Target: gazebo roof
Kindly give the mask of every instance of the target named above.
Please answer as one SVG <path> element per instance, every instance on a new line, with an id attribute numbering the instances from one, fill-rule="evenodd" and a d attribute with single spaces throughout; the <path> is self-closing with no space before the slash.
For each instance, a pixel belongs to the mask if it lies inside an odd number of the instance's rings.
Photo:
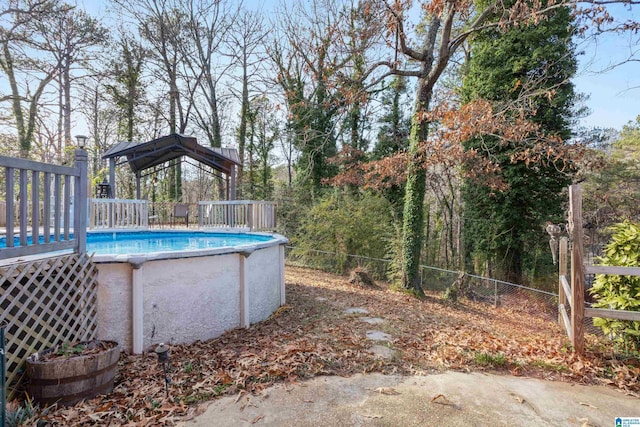
<path id="1" fill-rule="evenodd" d="M 206 147 L 199 144 L 195 138 L 175 133 L 160 137 L 154 140 L 142 143 L 130 142 L 121 142 L 112 147 L 103 155 L 103 159 L 126 157 L 131 168 L 134 173 L 153 167 L 183 156 L 187 156 L 226 174 L 229 174 L 235 165 L 241 165 L 237 150 L 229 148 Z"/>

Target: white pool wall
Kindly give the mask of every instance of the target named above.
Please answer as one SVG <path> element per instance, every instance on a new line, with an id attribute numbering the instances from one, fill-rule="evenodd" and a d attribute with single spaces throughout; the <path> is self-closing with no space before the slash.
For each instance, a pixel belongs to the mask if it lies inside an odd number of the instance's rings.
<path id="1" fill-rule="evenodd" d="M 287 241 L 283 236 L 274 235 L 274 239 L 256 244 L 202 251 L 120 256 L 94 256 L 98 269 L 98 294 L 97 298 L 98 338 L 117 341 L 125 351 L 138 354 L 162 342 L 169 344 L 188 344 L 199 340 L 203 341 L 218 337 L 228 330 L 239 327 L 248 327 L 267 318 L 285 302 L 284 273 L 284 247 Z"/>

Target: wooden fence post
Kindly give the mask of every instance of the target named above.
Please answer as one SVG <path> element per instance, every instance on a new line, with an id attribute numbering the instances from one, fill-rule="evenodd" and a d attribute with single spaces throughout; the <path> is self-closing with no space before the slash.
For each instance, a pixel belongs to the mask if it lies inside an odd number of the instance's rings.
<path id="1" fill-rule="evenodd" d="M 83 149 L 77 149 L 75 153 L 75 164 L 78 174 L 75 181 L 74 190 L 74 231 L 75 247 L 76 253 L 83 254 L 86 252 L 87 209 L 88 197 L 88 184 L 87 163 L 88 157 L 87 152 Z"/>
<path id="2" fill-rule="evenodd" d="M 563 305 L 566 309 L 567 303 L 567 299 L 562 282 L 562 277 L 567 275 L 568 247 L 568 237 L 561 237 L 559 243 L 559 255 L 558 259 L 559 267 L 559 302 L 558 300 L 559 307 Z M 558 319 L 558 323 L 564 326 L 565 331 L 568 325 L 564 325 L 564 321 L 562 313 L 559 308 Z"/>
<path id="3" fill-rule="evenodd" d="M 572 185 L 569 192 L 570 200 L 570 220 L 572 227 L 571 275 L 572 304 L 571 311 L 572 344 L 576 353 L 582 355 L 584 351 L 584 332 L 583 328 L 584 318 L 584 277 L 583 254 L 582 200 L 582 188 L 578 185 Z"/>

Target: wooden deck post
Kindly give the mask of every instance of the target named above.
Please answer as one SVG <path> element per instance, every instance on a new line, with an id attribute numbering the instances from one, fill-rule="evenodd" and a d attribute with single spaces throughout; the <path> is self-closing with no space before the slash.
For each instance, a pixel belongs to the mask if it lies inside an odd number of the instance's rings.
<path id="1" fill-rule="evenodd" d="M 28 198 L 27 194 L 28 184 L 28 171 L 25 169 L 20 169 L 19 172 L 19 220 L 20 228 L 19 226 L 20 244 L 22 246 L 26 246 L 28 241 L 28 232 L 27 228 L 28 220 Z"/>
<path id="2" fill-rule="evenodd" d="M 6 247 L 14 247 L 14 230 L 15 220 L 14 213 L 15 215 L 14 204 L 15 192 L 14 181 L 14 167 L 6 167 L 5 179 L 6 211 Z"/>
<path id="3" fill-rule="evenodd" d="M 571 276 L 572 303 L 571 312 L 572 344 L 576 353 L 582 355 L 584 351 L 584 332 L 583 328 L 584 318 L 584 277 L 583 254 L 582 200 L 582 188 L 578 185 L 572 185 L 569 192 L 570 200 L 570 219 L 572 226 Z"/>
<path id="4" fill-rule="evenodd" d="M 87 165 L 88 157 L 87 151 L 83 149 L 77 149 L 75 153 L 75 165 L 78 171 L 78 175 L 76 178 L 74 188 L 74 229 L 75 249 L 76 253 L 83 254 L 86 252 L 87 209 L 88 199 L 88 169 Z"/>
<path id="5" fill-rule="evenodd" d="M 39 244 L 39 238 L 34 238 L 34 236 L 39 236 L 40 222 L 40 205 L 39 201 L 40 199 L 39 178 L 40 174 L 39 171 L 31 170 L 31 179 L 32 193 L 31 197 L 32 203 L 32 224 L 31 230 L 32 240 L 32 244 L 36 245 Z"/>
<path id="6" fill-rule="evenodd" d="M 568 247 L 568 237 L 561 237 L 559 243 L 559 255 L 558 259 L 559 267 L 559 302 L 558 300 L 559 307 L 562 306 L 567 307 L 567 299 L 562 282 L 562 277 L 567 275 Z M 564 322 L 561 310 L 559 308 L 558 319 L 558 323 L 566 329 L 567 325 L 564 325 Z"/>

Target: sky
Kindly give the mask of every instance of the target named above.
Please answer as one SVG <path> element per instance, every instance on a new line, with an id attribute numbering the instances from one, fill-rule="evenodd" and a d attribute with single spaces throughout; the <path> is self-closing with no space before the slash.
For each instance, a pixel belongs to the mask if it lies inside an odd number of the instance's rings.
<path id="1" fill-rule="evenodd" d="M 577 92 L 589 95 L 586 105 L 592 113 L 581 119 L 580 123 L 586 127 L 612 127 L 620 130 L 623 125 L 630 121 L 634 121 L 640 113 L 640 35 L 607 34 L 599 36 L 597 40 L 577 41 L 577 49 L 585 53 L 578 56 L 579 64 L 577 75 L 574 81 Z M 640 15 L 638 8 L 632 12 L 621 6 L 610 7 L 617 18 L 639 19 Z M 611 69 L 612 65 L 623 61 L 635 52 L 635 62 L 627 62 L 617 67 Z"/>
<path id="2" fill-rule="evenodd" d="M 590 113 L 579 120 L 579 124 L 587 128 L 599 127 L 603 128 L 612 127 L 618 129 L 630 121 L 634 121 L 640 113 L 640 34 L 633 37 L 616 34 L 610 34 L 605 36 L 600 36 L 597 41 L 590 39 L 577 41 L 577 50 L 584 53 L 578 56 L 579 66 L 574 82 L 577 92 L 589 96 L 585 104 Z M 77 0 L 78 6 L 99 19 L 105 17 L 107 10 L 104 0 Z M 245 6 L 252 9 L 262 9 L 265 13 L 276 8 L 280 0 L 244 0 Z M 609 6 L 613 15 L 618 19 L 640 19 L 640 8 L 630 11 L 623 6 Z M 611 65 L 619 62 L 626 58 L 635 48 L 636 62 L 629 62 L 609 70 Z"/>
<path id="3" fill-rule="evenodd" d="M 585 104 L 591 114 L 578 120 L 580 125 L 589 128 L 596 127 L 621 129 L 627 122 L 635 120 L 640 113 L 640 39 L 637 35 L 635 39 L 616 34 L 614 35 L 600 36 L 597 41 L 590 39 L 577 42 L 578 51 L 585 53 L 578 56 L 579 68 L 574 81 L 577 92 L 589 96 Z M 94 16 L 105 16 L 106 8 L 103 0 L 78 0 L 78 4 Z M 279 0 L 244 0 L 245 5 L 249 8 L 261 9 L 267 13 L 277 7 Z M 632 12 L 621 6 L 608 6 L 617 20 L 639 18 L 640 13 L 637 9 Z M 635 45 L 637 62 L 630 62 L 609 70 L 610 65 L 619 62 L 628 56 Z"/>

